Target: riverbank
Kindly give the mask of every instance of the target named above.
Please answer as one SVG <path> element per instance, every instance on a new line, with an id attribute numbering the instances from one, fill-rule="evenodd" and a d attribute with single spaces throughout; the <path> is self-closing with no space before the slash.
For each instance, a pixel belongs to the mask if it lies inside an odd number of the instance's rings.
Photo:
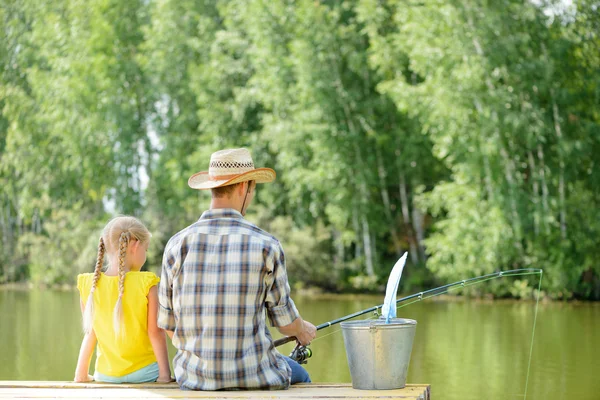
<path id="1" fill-rule="evenodd" d="M 0 290 L 46 290 L 50 290 L 69 291 L 76 290 L 76 285 L 70 284 L 54 284 L 50 285 L 46 284 L 36 284 L 29 282 L 14 282 L 12 283 L 6 283 L 0 284 Z"/>
<path id="2" fill-rule="evenodd" d="M 380 294 L 366 293 L 332 293 L 324 292 L 318 289 L 308 288 L 292 291 L 293 296 L 311 297 L 316 300 L 325 300 L 365 301 L 375 305 L 382 304 L 384 293 Z M 443 294 L 431 297 L 421 301 L 444 302 L 464 302 L 468 301 L 482 304 L 497 303 L 522 303 L 535 302 L 535 299 L 497 298 L 490 294 L 484 294 L 479 296 L 456 294 Z M 66 292 L 77 290 L 76 285 L 72 284 L 36 284 L 29 282 L 0 283 L 0 290 L 28 291 L 33 290 L 50 290 Z M 600 301 L 575 299 L 553 299 L 547 295 L 540 298 L 540 302 L 544 304 L 553 303 L 576 304 L 596 304 L 600 307 Z M 415 293 L 400 293 L 397 296 L 398 299 Z"/>
<path id="3" fill-rule="evenodd" d="M 464 295 L 459 293 L 453 294 L 446 293 L 427 298 L 421 301 L 442 302 L 464 302 L 468 301 L 475 302 L 482 304 L 501 303 L 528 303 L 535 302 L 536 299 L 501 298 L 495 297 L 490 294 L 485 294 L 477 296 L 469 294 Z M 383 303 L 384 293 L 379 294 L 367 293 L 328 293 L 317 290 L 305 289 L 291 291 L 293 295 L 297 295 L 311 297 L 317 300 L 364 300 L 375 305 Z M 545 304 L 550 303 L 581 304 L 598 304 L 600 307 L 600 300 L 562 299 L 554 299 L 546 295 L 542 295 L 540 302 Z M 397 299 L 414 294 L 419 292 L 413 293 L 397 293 Z M 410 302 L 417 300 L 413 299 L 408 301 Z"/>

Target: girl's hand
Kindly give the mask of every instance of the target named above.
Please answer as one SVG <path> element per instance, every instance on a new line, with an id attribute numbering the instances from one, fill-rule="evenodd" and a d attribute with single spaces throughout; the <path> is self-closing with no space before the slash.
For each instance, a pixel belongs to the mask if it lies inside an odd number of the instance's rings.
<path id="1" fill-rule="evenodd" d="M 170 376 L 159 376 L 156 382 L 159 383 L 165 383 L 174 382 L 175 380 L 174 378 L 169 375 Z"/>
<path id="2" fill-rule="evenodd" d="M 79 383 L 90 382 L 94 381 L 94 379 L 92 375 L 86 374 L 87 375 L 79 376 L 75 376 L 74 381 Z"/>

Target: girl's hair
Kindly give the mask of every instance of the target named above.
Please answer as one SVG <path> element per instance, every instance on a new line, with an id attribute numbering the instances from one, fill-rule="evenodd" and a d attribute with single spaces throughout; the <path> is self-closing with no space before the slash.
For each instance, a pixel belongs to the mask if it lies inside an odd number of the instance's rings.
<path id="1" fill-rule="evenodd" d="M 103 265 L 104 256 L 107 251 L 109 255 L 117 254 L 119 285 L 119 295 L 113 313 L 113 322 L 115 334 L 119 334 L 121 330 L 121 324 L 123 312 L 122 307 L 122 297 L 124 292 L 125 266 L 126 251 L 131 240 L 135 240 L 145 243 L 149 242 L 151 234 L 141 221 L 131 216 L 119 216 L 108 222 L 104 229 L 99 241 L 98 250 L 98 254 L 90 293 L 85 308 L 83 318 L 84 332 L 88 333 L 92 331 L 94 313 L 93 294 L 97 285 Z"/>

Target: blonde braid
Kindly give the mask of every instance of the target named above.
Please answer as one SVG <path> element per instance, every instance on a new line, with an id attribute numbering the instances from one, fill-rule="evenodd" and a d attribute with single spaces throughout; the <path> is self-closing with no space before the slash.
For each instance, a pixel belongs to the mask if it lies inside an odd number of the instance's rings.
<path id="1" fill-rule="evenodd" d="M 95 266 L 93 278 L 91 287 L 90 291 L 85 307 L 83 317 L 83 328 L 85 333 L 88 334 L 92 331 L 93 327 L 94 312 L 93 295 L 100 277 L 100 273 L 103 266 L 103 263 L 105 251 L 105 246 L 104 241 L 102 237 L 100 237 L 98 246 L 97 261 Z"/>
<path id="2" fill-rule="evenodd" d="M 126 253 L 130 239 L 131 235 L 129 232 L 122 232 L 119 239 L 118 271 L 119 281 L 119 295 L 115 307 L 113 314 L 113 322 L 115 334 L 119 334 L 121 330 L 121 323 L 123 316 L 122 298 L 124 291 L 124 283 L 126 271 L 125 270 L 125 261 Z"/>

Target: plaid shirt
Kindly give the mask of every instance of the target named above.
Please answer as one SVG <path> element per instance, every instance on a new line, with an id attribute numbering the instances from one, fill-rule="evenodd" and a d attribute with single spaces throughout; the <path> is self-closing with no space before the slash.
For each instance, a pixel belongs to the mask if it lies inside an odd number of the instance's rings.
<path id="1" fill-rule="evenodd" d="M 283 356 L 276 350 L 266 324 L 267 314 L 273 326 L 284 326 L 293 322 L 299 314 L 290 296 L 283 251 L 278 239 L 245 220 L 240 213 L 232 209 L 213 209 L 203 213 L 198 221 L 172 237 L 165 248 L 159 292 L 158 327 L 174 332 L 173 343 L 178 350 L 173 362 L 176 379 L 182 388 L 201 390 L 215 390 L 227 388 L 264 389 L 285 389 L 290 385 L 291 371 Z"/>

